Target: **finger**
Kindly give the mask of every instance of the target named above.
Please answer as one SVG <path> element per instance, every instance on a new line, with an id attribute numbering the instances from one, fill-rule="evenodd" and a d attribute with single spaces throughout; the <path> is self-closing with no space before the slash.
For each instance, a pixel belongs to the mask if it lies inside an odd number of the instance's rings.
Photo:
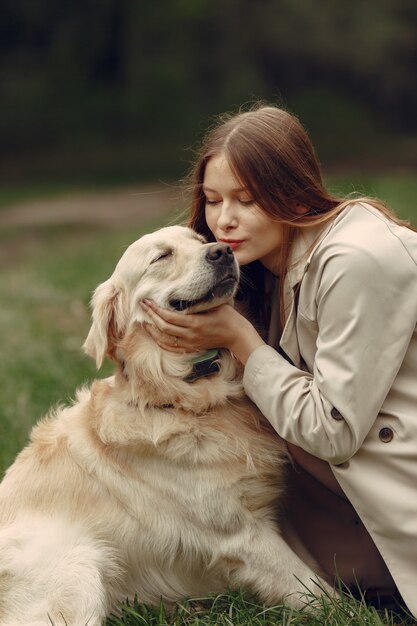
<path id="1" fill-rule="evenodd" d="M 181 339 L 176 336 L 167 335 L 161 332 L 158 328 L 153 325 L 149 323 L 145 322 L 143 325 L 145 329 L 155 342 L 162 348 L 168 351 L 181 354 L 186 353 L 191 353 L 196 351 L 196 349 L 185 345 L 181 345 Z"/>
<path id="2" fill-rule="evenodd" d="M 173 311 L 159 307 L 156 303 L 146 298 L 141 304 L 146 312 L 151 315 L 152 318 L 156 320 L 155 315 L 171 325 L 179 327 L 189 327 L 189 316 Z"/>
<path id="3" fill-rule="evenodd" d="M 171 324 L 167 322 L 154 311 L 143 303 L 140 303 L 141 306 L 151 320 L 153 325 L 157 328 L 162 332 L 174 336 L 180 332 L 181 327 Z"/>
<path id="4" fill-rule="evenodd" d="M 168 346 L 172 348 L 178 348 L 178 337 L 162 332 L 158 327 L 153 324 L 144 321 L 143 325 L 145 329 L 148 333 L 159 345 Z"/>

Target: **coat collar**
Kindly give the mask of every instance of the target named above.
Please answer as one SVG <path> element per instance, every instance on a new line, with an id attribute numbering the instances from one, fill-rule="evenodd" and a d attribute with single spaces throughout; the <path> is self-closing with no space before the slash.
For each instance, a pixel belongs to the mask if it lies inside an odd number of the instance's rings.
<path id="1" fill-rule="evenodd" d="M 296 367 L 301 367 L 301 360 L 296 325 L 298 298 L 298 292 L 302 281 L 309 268 L 311 260 L 316 251 L 334 225 L 334 220 L 329 224 L 321 225 L 310 229 L 300 230 L 294 242 L 290 258 L 289 268 L 283 284 L 285 313 L 285 323 L 279 343 L 280 347 Z M 276 324 L 276 320 L 271 320 L 272 324 Z M 270 328 L 270 336 L 272 335 Z"/>
<path id="2" fill-rule="evenodd" d="M 310 263 L 311 259 L 323 240 L 334 225 L 334 220 L 333 222 L 307 229 L 300 229 L 294 241 L 289 261 L 289 268 L 284 283 L 288 285 L 292 290 L 301 280 L 307 270 Z"/>

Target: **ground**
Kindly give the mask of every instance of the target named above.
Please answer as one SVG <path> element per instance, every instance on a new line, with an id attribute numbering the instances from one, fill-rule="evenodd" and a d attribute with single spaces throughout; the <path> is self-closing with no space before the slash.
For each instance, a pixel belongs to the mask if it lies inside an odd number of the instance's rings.
<path id="1" fill-rule="evenodd" d="M 110 230 L 114 232 L 132 228 L 132 232 L 142 229 L 143 225 L 155 223 L 156 227 L 178 221 L 186 205 L 185 193 L 177 184 L 140 185 L 113 189 L 91 191 L 72 191 L 59 195 L 17 202 L 1 207 L 0 213 L 0 264 L 3 269 L 13 267 L 18 261 L 29 260 L 31 255 L 35 254 L 38 247 L 44 243 L 44 239 L 48 232 L 65 240 L 84 235 L 89 231 L 97 231 Z"/>
<path id="2" fill-rule="evenodd" d="M 0 228 L 27 226 L 42 226 L 48 224 L 63 224 L 74 223 L 97 224 L 111 228 L 115 226 L 127 225 L 137 223 L 138 219 L 145 220 L 164 215 L 184 205 L 182 190 L 174 185 L 157 185 L 139 186 L 94 192 L 71 192 L 62 196 L 40 200 L 26 201 L 6 207 L 0 211 Z"/>

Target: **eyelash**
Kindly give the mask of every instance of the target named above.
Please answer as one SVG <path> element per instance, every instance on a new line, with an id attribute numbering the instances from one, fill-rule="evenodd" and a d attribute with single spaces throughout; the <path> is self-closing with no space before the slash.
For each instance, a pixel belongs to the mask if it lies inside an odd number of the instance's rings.
<path id="1" fill-rule="evenodd" d="M 251 199 L 247 200 L 238 200 L 239 203 L 244 206 L 248 206 L 254 203 L 255 202 Z M 220 203 L 222 201 L 218 200 L 210 200 L 206 198 L 205 200 L 205 204 L 210 205 L 215 205 Z"/>
<path id="2" fill-rule="evenodd" d="M 167 251 L 160 254 L 160 255 L 151 261 L 151 264 L 155 263 L 165 258 L 172 256 L 172 251 Z"/>

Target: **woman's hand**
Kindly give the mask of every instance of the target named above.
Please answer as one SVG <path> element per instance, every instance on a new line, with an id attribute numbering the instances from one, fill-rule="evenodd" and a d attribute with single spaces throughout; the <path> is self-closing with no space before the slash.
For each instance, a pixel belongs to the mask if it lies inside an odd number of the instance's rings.
<path id="1" fill-rule="evenodd" d="M 183 314 L 160 308 L 153 301 L 146 300 L 140 304 L 152 320 L 152 324 L 145 323 L 145 328 L 160 347 L 169 351 L 182 353 L 203 351 L 212 348 L 228 348 L 243 365 L 252 351 L 264 342 L 250 322 L 239 313 L 230 305 L 224 304 L 209 311 L 195 314 Z"/>

